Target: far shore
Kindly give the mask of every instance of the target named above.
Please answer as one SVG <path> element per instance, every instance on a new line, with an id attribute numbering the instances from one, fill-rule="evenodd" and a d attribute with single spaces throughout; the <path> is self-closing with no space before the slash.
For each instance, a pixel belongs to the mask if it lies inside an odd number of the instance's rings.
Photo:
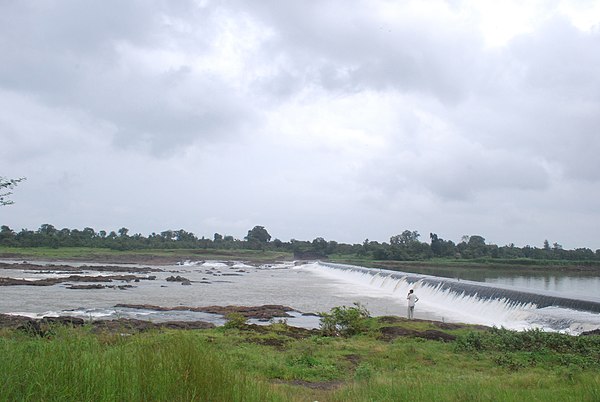
<path id="1" fill-rule="evenodd" d="M 222 261 L 240 261 L 252 264 L 266 264 L 278 262 L 293 261 L 306 262 L 315 260 L 295 258 L 293 254 L 285 251 L 197 249 L 171 249 L 127 250 L 123 251 L 107 249 L 75 247 L 54 248 L 30 248 L 0 247 L 0 260 L 54 261 L 86 262 L 110 264 L 173 265 L 189 261 L 217 260 Z M 493 270 L 524 273 L 567 273 L 589 275 L 600 275 L 600 265 L 561 260 L 543 261 L 516 259 L 506 260 L 437 259 L 414 261 L 375 260 L 342 255 L 333 255 L 320 259 L 329 262 L 356 265 L 373 268 L 412 272 L 425 271 L 432 268 L 446 270 Z"/>

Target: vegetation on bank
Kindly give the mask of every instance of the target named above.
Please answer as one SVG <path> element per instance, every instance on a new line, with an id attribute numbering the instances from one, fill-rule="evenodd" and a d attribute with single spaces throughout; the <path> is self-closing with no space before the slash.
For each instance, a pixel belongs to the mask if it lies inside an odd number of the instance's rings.
<path id="1" fill-rule="evenodd" d="M 285 251 L 255 250 L 188 249 L 152 249 L 130 250 L 116 250 L 108 248 L 78 247 L 62 247 L 58 248 L 40 247 L 10 247 L 0 246 L 0 258 L 67 260 L 75 260 L 91 262 L 100 262 L 104 261 L 148 263 L 152 261 L 168 261 L 172 262 L 190 260 L 234 260 L 260 262 L 280 261 L 293 260 L 293 254 Z"/>
<path id="2" fill-rule="evenodd" d="M 54 327 L 42 337 L 22 330 L 3 330 L 0 335 L 0 401 L 21 400 L 78 400 L 293 401 L 386 401 L 409 400 L 595 401 L 600 399 L 600 336 L 571 336 L 534 330 L 519 332 L 423 321 L 410 321 L 395 317 L 370 318 L 365 310 L 358 306 L 333 309 L 321 331 L 302 330 L 287 326 L 284 320 L 267 326 L 252 326 L 233 316 L 228 325 L 216 329 L 184 331 L 171 330 L 130 333 L 126 330 L 94 333 L 90 327 L 76 328 Z"/>
<path id="3" fill-rule="evenodd" d="M 291 239 L 288 243 L 272 237 L 263 226 L 254 226 L 242 240 L 229 235 L 214 234 L 212 238 L 199 237 L 185 230 L 169 230 L 144 236 L 138 233 L 131 235 L 126 227 L 108 232 L 87 227 L 82 230 L 64 228 L 60 230 L 49 224 L 44 224 L 36 231 L 25 229 L 17 232 L 5 225 L 0 226 L 0 248 L 40 248 L 49 249 L 72 248 L 91 248 L 100 250 L 105 255 L 107 250 L 164 253 L 175 255 L 192 255 L 197 254 L 223 256 L 237 255 L 255 251 L 279 254 L 284 258 L 290 255 L 297 259 L 320 259 L 327 258 L 338 261 L 359 261 L 363 266 L 375 262 L 433 262 L 439 265 L 450 265 L 457 262 L 483 265 L 556 266 L 565 265 L 600 268 L 600 249 L 595 251 L 585 248 L 567 250 L 557 243 L 551 244 L 546 239 L 541 248 L 529 246 L 518 247 L 513 244 L 502 246 L 486 243 L 485 238 L 478 235 L 464 236 L 459 243 L 443 239 L 434 233 L 430 233 L 428 242 L 421 242 L 419 232 L 407 230 L 390 238 L 389 243 L 366 240 L 360 244 L 346 244 L 318 237 L 311 241 Z M 252 254 L 260 259 L 261 254 Z"/>

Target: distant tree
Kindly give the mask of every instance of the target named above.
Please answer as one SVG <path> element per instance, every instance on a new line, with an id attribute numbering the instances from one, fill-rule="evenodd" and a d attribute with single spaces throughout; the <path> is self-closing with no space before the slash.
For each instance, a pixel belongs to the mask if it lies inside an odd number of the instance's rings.
<path id="1" fill-rule="evenodd" d="M 214 233 L 213 240 L 214 242 L 218 242 L 223 240 L 223 236 L 222 235 L 218 233 Z"/>
<path id="2" fill-rule="evenodd" d="M 550 251 L 550 245 L 548 240 L 546 238 L 543 243 L 543 249 L 546 251 Z"/>
<path id="3" fill-rule="evenodd" d="M 169 241 L 173 241 L 175 237 L 175 235 L 173 231 L 171 230 L 161 231 L 160 235 L 164 240 Z"/>
<path id="4" fill-rule="evenodd" d="M 14 203 L 14 202 L 8 199 L 9 196 L 12 195 L 12 192 L 6 190 L 11 190 L 19 183 L 27 179 L 23 177 L 16 179 L 8 179 L 4 177 L 0 176 L 0 206 L 10 205 Z"/>
<path id="5" fill-rule="evenodd" d="M 312 242 L 312 247 L 313 251 L 319 254 L 325 254 L 327 249 L 328 244 L 326 240 L 325 239 L 321 237 L 316 237 Z"/>
<path id="6" fill-rule="evenodd" d="M 175 238 L 177 241 L 182 242 L 193 242 L 197 240 L 196 236 L 191 232 L 188 232 L 182 229 L 181 229 L 174 232 Z"/>
<path id="7" fill-rule="evenodd" d="M 13 240 L 15 236 L 15 232 L 9 227 L 3 224 L 0 228 L 0 244 L 9 245 Z"/>
<path id="8" fill-rule="evenodd" d="M 57 230 L 53 225 L 49 224 L 42 224 L 38 230 L 37 232 L 42 235 L 46 236 L 50 236 L 56 234 L 57 232 Z"/>
<path id="9" fill-rule="evenodd" d="M 486 239 L 481 236 L 477 235 L 471 235 L 473 236 L 469 236 L 468 245 L 470 247 L 476 247 L 474 248 L 486 246 L 485 245 L 485 240 Z"/>
<path id="10" fill-rule="evenodd" d="M 440 239 L 437 234 L 433 233 L 430 233 L 430 245 L 432 253 L 434 256 L 438 257 L 442 256 L 443 246 L 443 239 Z"/>
<path id="11" fill-rule="evenodd" d="M 462 241 L 455 247 L 462 258 L 477 258 L 482 257 L 488 255 L 489 251 L 485 243 L 485 238 L 478 235 L 474 235 L 470 236 L 466 235 L 462 237 Z M 495 252 L 499 255 L 500 251 Z"/>
<path id="12" fill-rule="evenodd" d="M 249 230 L 247 235 L 245 239 L 250 242 L 257 242 L 263 244 L 269 242 L 271 238 L 271 236 L 266 229 L 262 226 L 255 226 L 253 229 Z"/>
<path id="13" fill-rule="evenodd" d="M 123 227 L 118 230 L 119 237 L 124 238 L 128 236 L 129 229 Z"/>
<path id="14" fill-rule="evenodd" d="M 420 236 L 420 234 L 416 231 L 405 230 L 399 235 L 392 236 L 390 239 L 390 244 L 395 245 L 407 245 L 412 242 L 418 242 L 418 240 Z"/>

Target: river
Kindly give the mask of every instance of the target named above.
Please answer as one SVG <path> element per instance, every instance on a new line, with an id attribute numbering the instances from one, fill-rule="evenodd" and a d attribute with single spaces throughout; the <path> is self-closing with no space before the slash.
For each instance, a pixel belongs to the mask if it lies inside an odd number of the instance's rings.
<path id="1" fill-rule="evenodd" d="M 178 320 L 205 320 L 219 325 L 224 322 L 223 317 L 211 314 L 186 311 L 160 311 L 114 307 L 118 304 L 145 304 L 165 307 L 188 306 L 233 305 L 256 306 L 268 304 L 282 304 L 299 311 L 287 319 L 289 324 L 306 327 L 318 327 L 318 317 L 303 314 L 329 311 L 332 307 L 360 303 L 374 315 L 406 315 L 406 293 L 413 288 L 420 299 L 415 309 L 415 318 L 500 326 L 513 329 L 537 328 L 574 334 L 600 328 L 600 278 L 564 275 L 560 277 L 545 277 L 521 275 L 503 276 L 492 274 L 482 280 L 451 278 L 441 276 L 399 272 L 323 263 L 296 264 L 288 262 L 255 266 L 242 263 L 212 261 L 202 262 L 189 261 L 181 265 L 152 266 L 161 270 L 151 273 L 156 279 L 127 283 L 131 288 L 70 289 L 68 283 L 45 286 L 0 286 L 0 312 L 37 317 L 52 315 L 69 315 L 92 319 L 135 318 L 155 321 Z M 68 275 L 48 266 L 42 271 L 23 270 L 16 261 L 7 261 L 14 263 L 10 268 L 0 270 L 0 276 L 30 280 Z M 81 275 L 99 275 L 95 268 L 101 264 L 61 262 L 81 268 Z M 190 280 L 190 287 L 165 280 L 172 275 L 180 275 Z M 132 264 L 122 264 L 124 273 L 131 268 Z"/>

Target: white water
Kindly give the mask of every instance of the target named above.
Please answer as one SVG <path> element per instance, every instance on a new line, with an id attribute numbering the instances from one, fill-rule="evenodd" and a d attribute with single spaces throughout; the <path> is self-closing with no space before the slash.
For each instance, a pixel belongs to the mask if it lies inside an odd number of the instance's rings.
<path id="1" fill-rule="evenodd" d="M 574 334 L 600 328 L 600 314 L 557 307 L 548 307 L 540 308 L 533 302 L 516 302 L 507 298 L 488 299 L 473 295 L 467 295 L 463 292 L 450 290 L 452 283 L 467 283 L 479 286 L 487 286 L 484 284 L 443 278 L 443 282 L 451 286 L 434 285 L 427 283 L 426 278 L 440 278 L 385 270 L 367 269 L 336 264 L 325 264 L 318 263 L 305 266 L 305 268 L 329 281 L 333 281 L 341 292 L 350 292 L 371 297 L 391 299 L 406 309 L 407 305 L 406 296 L 411 288 L 420 299 L 415 308 L 415 317 L 439 319 L 443 321 L 479 324 L 521 330 L 529 328 L 540 328 L 545 330 L 560 331 Z"/>

